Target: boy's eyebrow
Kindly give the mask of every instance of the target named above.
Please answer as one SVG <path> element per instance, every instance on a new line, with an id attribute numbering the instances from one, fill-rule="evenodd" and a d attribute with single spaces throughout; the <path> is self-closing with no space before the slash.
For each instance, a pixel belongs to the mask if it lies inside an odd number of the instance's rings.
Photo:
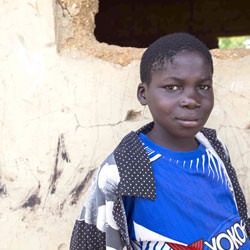
<path id="1" fill-rule="evenodd" d="M 203 79 L 202 78 L 201 82 L 211 81 L 212 82 L 213 81 L 212 77 L 207 77 Z"/>
<path id="2" fill-rule="evenodd" d="M 165 80 L 163 81 L 170 80 L 183 81 L 183 79 L 176 77 L 167 77 L 169 76 L 166 77 L 162 80 Z"/>
<path id="3" fill-rule="evenodd" d="M 163 79 L 164 81 L 169 80 L 182 81 L 186 80 L 175 76 L 171 77 L 170 75 L 169 77 L 166 77 Z M 200 80 L 200 82 L 212 81 L 212 77 L 210 76 L 208 77 L 206 77 Z"/>

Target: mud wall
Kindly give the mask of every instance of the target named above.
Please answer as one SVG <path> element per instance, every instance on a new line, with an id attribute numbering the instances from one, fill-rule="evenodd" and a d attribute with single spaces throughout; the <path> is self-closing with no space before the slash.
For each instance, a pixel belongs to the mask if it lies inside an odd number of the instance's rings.
<path id="1" fill-rule="evenodd" d="M 23 250 L 32 249 L 63 250 L 68 249 L 71 231 L 82 206 L 88 184 L 96 169 L 106 156 L 126 133 L 151 120 L 148 110 L 141 107 L 136 100 L 135 93 L 139 78 L 139 59 L 144 49 L 124 48 L 97 42 L 93 34 L 94 26 L 94 17 L 98 10 L 98 0 L 67 1 L 33 0 L 2 0 L 0 11 L 0 25 L 2 33 L 0 41 L 0 56 L 1 60 L 0 75 L 0 217 L 1 226 L 0 233 L 1 250 Z M 219 51 L 213 50 L 215 65 L 215 84 L 216 106 L 207 125 L 216 128 L 220 136 L 227 144 L 241 183 L 250 205 L 250 165 L 250 82 L 249 72 L 250 56 L 248 50 Z"/>

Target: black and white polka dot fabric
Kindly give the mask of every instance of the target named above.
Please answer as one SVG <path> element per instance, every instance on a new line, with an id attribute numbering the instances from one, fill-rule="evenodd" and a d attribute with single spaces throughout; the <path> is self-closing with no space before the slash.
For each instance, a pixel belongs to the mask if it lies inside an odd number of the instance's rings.
<path id="1" fill-rule="evenodd" d="M 70 249 L 79 250 L 87 249 L 85 250 L 96 249 L 104 250 L 106 249 L 105 244 L 102 243 L 105 242 L 105 233 L 98 230 L 96 230 L 96 226 L 94 225 L 87 224 L 83 221 L 76 221 L 73 231 L 72 235 L 72 239 Z"/>
<path id="2" fill-rule="evenodd" d="M 155 182 L 149 159 L 143 145 L 137 136 L 141 132 L 145 134 L 152 129 L 154 123 L 150 123 L 136 132 L 129 133 L 120 143 L 114 151 L 104 162 L 100 168 L 95 178 L 91 187 L 80 217 L 76 222 L 73 231 L 70 244 L 70 250 L 129 250 L 131 249 L 126 216 L 123 204 L 122 196 L 130 196 L 143 197 L 148 199 L 155 200 L 156 194 Z M 247 208 L 245 198 L 240 187 L 235 171 L 230 163 L 230 159 L 224 146 L 217 138 L 215 130 L 208 129 L 204 128 L 201 133 L 206 144 L 213 148 L 224 164 L 227 172 L 230 183 L 232 186 L 239 212 L 246 225 L 248 236 L 250 236 L 250 222 L 247 216 Z"/>
<path id="3" fill-rule="evenodd" d="M 132 196 L 143 197 L 154 200 L 156 194 L 154 178 L 149 159 L 145 150 L 142 143 L 134 140 L 135 136 L 137 137 L 135 133 L 132 132 L 126 136 L 119 145 L 114 152 L 115 159 L 117 164 L 121 180 L 119 184 L 121 195 Z"/>

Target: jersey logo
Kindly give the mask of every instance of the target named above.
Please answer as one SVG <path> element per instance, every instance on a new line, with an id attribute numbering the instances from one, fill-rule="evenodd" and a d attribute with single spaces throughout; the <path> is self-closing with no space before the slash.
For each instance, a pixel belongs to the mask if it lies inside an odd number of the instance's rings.
<path id="1" fill-rule="evenodd" d="M 224 232 L 222 232 L 215 236 L 210 240 L 210 242 L 205 241 L 202 239 L 195 242 L 187 246 L 182 245 L 174 243 L 168 243 L 169 246 L 174 250 L 203 250 L 205 245 L 209 249 L 213 250 L 230 249 L 236 249 L 236 250 L 240 249 L 243 245 L 247 244 L 248 248 L 250 245 L 247 234 L 245 230 L 245 224 L 242 220 L 239 222 L 237 222 L 229 228 Z"/>

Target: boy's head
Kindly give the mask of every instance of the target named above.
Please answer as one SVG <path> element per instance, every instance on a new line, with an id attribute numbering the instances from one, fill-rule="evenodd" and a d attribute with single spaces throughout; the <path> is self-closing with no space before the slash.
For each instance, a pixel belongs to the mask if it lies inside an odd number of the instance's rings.
<path id="1" fill-rule="evenodd" d="M 203 128 L 212 110 L 214 101 L 213 90 L 213 66 L 211 54 L 208 49 L 203 43 L 193 36 L 185 33 L 175 33 L 162 37 L 150 45 L 143 55 L 141 62 L 141 82 L 138 87 L 137 92 L 137 96 L 140 103 L 148 106 L 154 122 L 154 127 L 148 134 L 149 138 L 159 145 L 178 151 L 187 151 L 195 149 L 198 146 L 194 136 Z"/>
<path id="2" fill-rule="evenodd" d="M 173 34 L 166 35 L 158 39 L 149 46 L 143 54 L 141 61 L 140 68 L 140 72 L 141 82 L 149 84 L 151 80 L 151 76 L 152 72 L 163 69 L 166 63 L 171 63 L 175 55 L 180 52 L 185 50 L 190 51 L 196 51 L 200 53 L 207 59 L 208 63 L 211 67 L 211 71 L 213 72 L 213 63 L 211 54 L 209 50 L 206 45 L 194 36 L 187 33 L 171 33 Z"/>

